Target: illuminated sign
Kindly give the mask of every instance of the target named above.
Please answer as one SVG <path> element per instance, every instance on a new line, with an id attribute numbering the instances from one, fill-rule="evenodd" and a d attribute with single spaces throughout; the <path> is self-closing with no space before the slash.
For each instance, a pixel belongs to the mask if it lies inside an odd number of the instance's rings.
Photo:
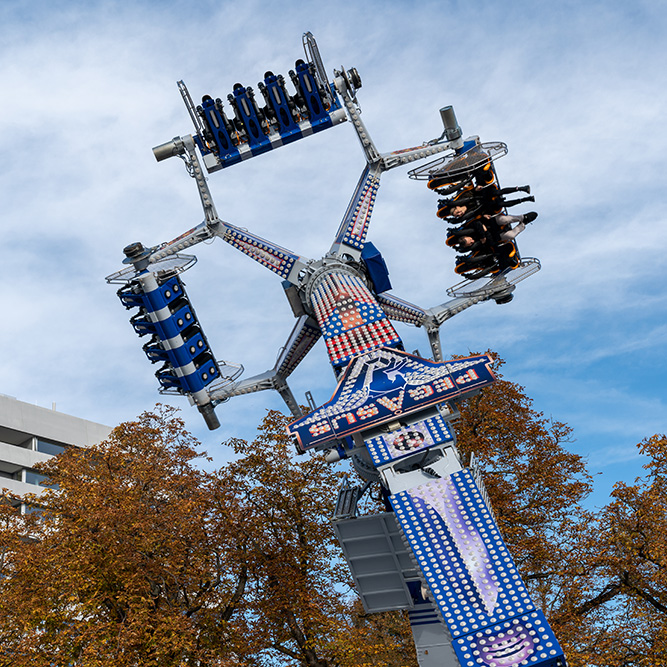
<path id="1" fill-rule="evenodd" d="M 489 367 L 493 359 L 488 354 L 443 362 L 433 362 L 391 348 L 379 348 L 352 360 L 343 375 L 330 401 L 287 427 L 288 433 L 295 437 L 300 450 L 304 451 L 327 441 L 344 437 L 438 403 L 460 397 L 472 391 L 492 383 L 496 379 Z"/>

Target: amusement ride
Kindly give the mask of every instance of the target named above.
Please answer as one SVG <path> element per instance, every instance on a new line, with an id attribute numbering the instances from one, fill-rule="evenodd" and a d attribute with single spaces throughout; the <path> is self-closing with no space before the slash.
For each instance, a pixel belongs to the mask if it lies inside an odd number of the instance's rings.
<path id="1" fill-rule="evenodd" d="M 447 320 L 477 303 L 492 300 L 499 304 L 510 302 L 517 284 L 540 269 L 539 260 L 520 256 L 515 236 L 538 215 L 508 216 L 507 207 L 533 198 L 510 202 L 503 195 L 530 188 L 500 188 L 494 162 L 508 151 L 503 142 L 481 143 L 478 137 L 464 139 L 452 106 L 439 109 L 444 128 L 441 136 L 416 147 L 380 154 L 362 120 L 357 95 L 362 83 L 356 68 L 335 70 L 330 82 L 312 34 L 303 35 L 305 55 L 288 74 L 295 92 L 290 93 L 284 77 L 268 71 L 258 86 L 264 105 L 251 87 L 235 84 L 226 105 L 206 94 L 196 106 L 182 80 L 177 85 L 196 131 L 153 148 L 157 161 L 179 156 L 198 188 L 205 220 L 171 241 L 151 246 L 136 242 L 125 248 L 124 268 L 107 277 L 126 309 L 134 311 L 130 321 L 150 361 L 161 365 L 156 373 L 161 393 L 187 396 L 212 430 L 220 426 L 215 407 L 235 396 L 270 389 L 278 391 L 295 419 L 288 428 L 298 452 L 321 451 L 329 463 L 348 458 L 363 481 L 357 487 L 345 479 L 337 499 L 333 525 L 366 612 L 408 610 L 420 667 L 471 667 L 566 666 L 565 657 L 542 611 L 534 605 L 499 531 L 475 461 L 464 467 L 451 423 L 458 415 L 457 402 L 495 382 L 488 354 L 444 361 L 438 328 Z M 306 257 L 220 219 L 205 176 L 348 121 L 355 128 L 366 163 L 329 249 L 320 259 Z M 296 322 L 272 370 L 242 380 L 243 365 L 215 359 L 181 277 L 197 260 L 183 250 L 218 237 L 279 276 Z M 379 251 L 366 238 L 382 174 L 391 169 L 433 157 L 408 173 L 441 196 L 437 214 L 452 224 L 446 243 L 464 253 L 455 261 L 455 271 L 465 279 L 447 290 L 449 301 L 427 309 L 392 295 L 388 269 Z M 330 400 L 304 414 L 286 380 L 322 336 L 337 384 Z M 392 321 L 423 327 L 428 337 L 431 358 L 407 353 Z M 380 484 L 387 512 L 359 516 L 356 504 L 370 486 Z"/>

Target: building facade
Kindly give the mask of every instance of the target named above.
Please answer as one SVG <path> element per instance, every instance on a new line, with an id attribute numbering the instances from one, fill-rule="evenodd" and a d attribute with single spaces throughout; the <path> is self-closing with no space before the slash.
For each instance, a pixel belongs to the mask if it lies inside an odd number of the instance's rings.
<path id="1" fill-rule="evenodd" d="M 14 398 L 0 394 L 0 488 L 17 495 L 22 495 L 27 493 L 40 494 L 45 488 L 40 484 L 45 478 L 33 467 L 38 463 L 46 461 L 70 447 L 88 447 L 101 441 L 109 435 L 111 428 L 100 424 L 20 401 Z"/>

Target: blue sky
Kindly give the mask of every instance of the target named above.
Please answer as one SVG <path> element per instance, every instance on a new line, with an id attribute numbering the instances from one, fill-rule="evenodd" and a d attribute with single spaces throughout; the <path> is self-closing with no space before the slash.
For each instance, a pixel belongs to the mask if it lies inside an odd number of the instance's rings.
<path id="1" fill-rule="evenodd" d="M 193 130 L 174 82 L 183 78 L 196 100 L 204 94 L 225 98 L 236 81 L 255 86 L 267 69 L 286 74 L 301 55 L 301 34 L 309 29 L 316 36 L 326 69 L 356 66 L 364 82 L 359 97 L 365 123 L 382 152 L 417 144 L 440 135 L 439 107 L 452 103 L 465 134 L 508 143 L 510 153 L 496 164 L 502 185 L 531 183 L 540 218 L 519 238 L 522 255 L 539 257 L 544 269 L 520 285 L 511 305 L 482 304 L 457 316 L 441 330 L 446 355 L 492 348 L 507 360 L 504 376 L 523 385 L 540 412 L 574 427 L 572 449 L 586 456 L 598 480 L 599 503 L 616 480 L 632 481 L 642 468 L 634 445 L 643 438 L 666 430 L 667 303 L 664 162 L 667 147 L 665 90 L 667 7 L 661 2 L 368 2 L 250 2 L 3 2 L 0 8 L 1 131 L 5 141 L 0 170 L 3 323 L 1 393 L 112 425 L 152 406 L 159 398 L 153 372 L 105 275 L 120 268 L 123 247 L 134 240 L 152 245 L 173 238 L 202 220 L 197 193 L 178 160 L 156 163 L 150 148 Z M 364 163 L 352 127 L 344 125 L 209 177 L 220 217 L 312 258 L 328 248 Z M 222 242 L 196 248 L 199 263 L 184 276 L 189 292 L 217 357 L 245 364 L 246 377 L 271 367 L 294 322 L 278 279 Z M 446 300 L 446 288 L 455 283 L 452 250 L 443 246 L 444 227 L 435 216 L 435 196 L 398 169 L 384 175 L 369 236 L 389 263 L 394 294 L 429 308 Z M 217 444 L 231 435 L 250 435 L 267 407 L 281 408 L 279 397 L 266 393 L 239 398 L 217 409 L 224 427 L 210 434 L 185 399 L 170 401 L 182 408 L 187 423 L 219 461 L 226 454 Z M 326 401 L 335 385 L 320 343 L 291 380 L 297 398 L 310 389 L 318 402 Z M 422 331 L 400 328 L 408 349 L 428 349 Z"/>

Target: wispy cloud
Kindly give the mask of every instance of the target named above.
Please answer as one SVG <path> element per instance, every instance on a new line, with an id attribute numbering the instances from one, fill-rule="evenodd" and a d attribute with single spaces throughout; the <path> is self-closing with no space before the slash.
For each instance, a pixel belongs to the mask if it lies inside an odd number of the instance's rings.
<path id="1" fill-rule="evenodd" d="M 496 165 L 503 185 L 531 183 L 540 217 L 518 240 L 524 254 L 540 257 L 544 270 L 520 286 L 511 305 L 485 304 L 459 315 L 442 329 L 443 344 L 448 353 L 492 347 L 508 359 L 507 377 L 520 379 L 536 397 L 536 408 L 575 425 L 580 446 L 595 466 L 606 441 L 614 448 L 598 462 L 619 460 L 618 475 L 635 476 L 634 442 L 660 426 L 667 396 L 660 380 L 666 354 L 664 254 L 667 238 L 662 178 L 667 137 L 663 130 L 667 96 L 661 83 L 667 59 L 663 38 L 667 12 L 659 2 L 625 3 L 449 3 L 352 3 L 305 8 L 299 3 L 86 3 L 5 3 L 0 10 L 0 60 L 4 89 L 0 126 L 5 142 L 0 171 L 3 205 L 0 241 L 4 253 L 0 294 L 4 308 L 2 392 L 112 424 L 154 404 L 157 384 L 123 310 L 103 277 L 119 268 L 124 245 L 137 240 L 152 244 L 173 238 L 202 220 L 196 189 L 177 159 L 157 165 L 150 147 L 192 131 L 174 82 L 183 77 L 196 100 L 206 93 L 224 98 L 237 80 L 254 86 L 268 68 L 285 74 L 301 54 L 300 34 L 312 29 L 328 68 L 357 66 L 364 84 L 359 96 L 367 125 L 382 151 L 413 145 L 441 134 L 438 107 L 453 103 L 465 133 L 507 142 L 511 152 Z M 310 257 L 320 257 L 327 249 L 364 163 L 351 127 L 343 126 L 209 177 L 220 216 Z M 278 280 L 218 240 L 211 246 L 194 249 L 200 261 L 184 278 L 217 356 L 244 364 L 249 375 L 271 367 L 294 322 Z M 396 294 L 428 307 L 446 300 L 446 288 L 456 281 L 442 223 L 434 216 L 436 197 L 403 173 L 390 172 L 382 182 L 370 236 L 387 258 Z M 212 446 L 235 433 L 250 436 L 266 407 L 281 407 L 278 397 L 260 393 L 219 407 L 223 428 L 213 435 L 204 431 L 197 413 L 180 400 L 188 425 Z M 319 402 L 327 399 L 334 385 L 322 347 L 318 346 L 293 377 L 295 394 L 312 390 Z M 428 349 L 423 332 L 402 329 L 408 349 Z M 612 390 L 608 383 L 615 367 L 634 379 Z"/>

